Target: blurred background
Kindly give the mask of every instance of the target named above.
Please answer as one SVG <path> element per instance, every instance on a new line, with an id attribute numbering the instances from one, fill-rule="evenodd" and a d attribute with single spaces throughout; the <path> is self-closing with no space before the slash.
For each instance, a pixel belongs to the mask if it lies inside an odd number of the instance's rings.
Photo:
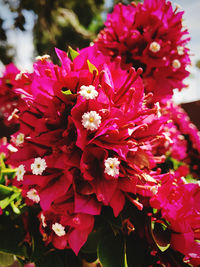
<path id="1" fill-rule="evenodd" d="M 112 11 L 113 6 L 120 1 L 114 0 L 38 0 L 0 0 L 0 71 L 3 71 L 3 65 L 14 62 L 19 69 L 31 71 L 32 67 L 32 63 L 36 55 L 50 54 L 54 62 L 57 60 L 54 52 L 55 45 L 58 49 L 67 50 L 68 44 L 74 48 L 82 48 L 89 45 L 103 26 L 103 24 L 106 19 L 107 13 Z M 181 92 L 175 92 L 174 99 L 175 103 L 191 103 L 200 100 L 200 21 L 199 17 L 200 11 L 200 0 L 172 0 L 174 7 L 178 5 L 180 10 L 185 11 L 183 24 L 189 29 L 191 40 L 189 46 L 191 53 L 192 65 L 189 69 L 191 76 L 185 81 L 189 86 Z M 126 0 L 120 2 L 129 3 L 132 1 Z"/>

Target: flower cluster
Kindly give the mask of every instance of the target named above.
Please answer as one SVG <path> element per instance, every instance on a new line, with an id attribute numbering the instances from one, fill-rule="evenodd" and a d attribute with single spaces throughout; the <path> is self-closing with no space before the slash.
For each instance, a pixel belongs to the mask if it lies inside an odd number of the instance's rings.
<path id="1" fill-rule="evenodd" d="M 199 235 L 200 223 L 200 202 L 199 204 L 200 195 L 199 184 L 188 184 L 182 177 L 182 171 L 178 169 L 174 174 L 168 174 L 163 176 L 161 180 L 161 185 L 158 190 L 157 194 L 154 195 L 151 199 L 151 206 L 162 211 L 162 217 L 170 223 L 171 235 L 171 245 L 174 249 L 179 251 L 185 255 L 185 261 L 194 264 L 196 267 L 200 261 L 200 245 L 199 241 L 200 237 Z"/>
<path id="2" fill-rule="evenodd" d="M 92 46 L 89 51 L 85 50 L 71 62 L 66 53 L 57 49 L 56 52 L 62 63 L 61 68 L 41 57 L 34 65 L 34 73 L 25 75 L 29 78 L 29 88 L 21 88 L 19 93 L 23 93 L 26 105 L 19 107 L 19 112 L 14 116 L 18 118 L 20 125 L 20 129 L 11 139 L 18 151 L 10 157 L 9 163 L 18 168 L 16 174 L 15 185 L 21 189 L 28 205 L 39 203 L 42 210 L 40 217 L 41 223 L 41 231 L 47 243 L 52 242 L 56 248 L 70 247 L 77 253 L 85 242 L 94 225 L 94 215 L 99 215 L 103 206 L 111 206 L 116 217 L 124 207 L 126 196 L 139 208 L 143 205 L 136 200 L 136 193 L 143 189 L 142 194 L 146 195 L 151 194 L 150 188 L 155 184 L 155 180 L 149 175 L 150 170 L 159 162 L 163 161 L 163 157 L 154 157 L 151 151 L 156 148 L 165 137 L 163 133 L 163 125 L 165 118 L 158 117 L 158 105 L 148 108 L 145 104 L 142 81 L 140 77 L 141 70 L 136 71 L 131 67 L 128 73 L 120 69 L 118 63 L 110 63 L 99 54 Z M 90 62 L 86 54 L 90 54 Z M 96 66 L 92 63 L 95 58 Z"/>
<path id="3" fill-rule="evenodd" d="M 189 74 L 186 68 L 190 61 L 186 45 L 189 39 L 187 36 L 188 31 L 182 27 L 182 17 L 183 13 L 173 9 L 170 2 L 163 0 L 144 0 L 144 3 L 139 3 L 137 6 L 133 3 L 126 6 L 121 3 L 115 6 L 113 13 L 109 14 L 105 25 L 106 27 L 99 33 L 96 44 L 101 51 L 115 60 L 117 56 L 122 56 L 122 68 L 132 65 L 136 68 L 143 67 L 143 79 L 146 93 L 153 92 L 153 102 L 159 101 L 163 103 L 172 96 L 174 87 L 180 89 L 184 87 L 183 81 Z"/>

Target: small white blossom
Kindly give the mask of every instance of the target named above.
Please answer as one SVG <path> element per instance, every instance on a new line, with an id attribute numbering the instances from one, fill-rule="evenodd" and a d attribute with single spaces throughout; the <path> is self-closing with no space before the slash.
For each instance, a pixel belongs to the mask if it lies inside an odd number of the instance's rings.
<path id="1" fill-rule="evenodd" d="M 101 123 L 101 116 L 95 111 L 89 111 L 91 112 L 87 112 L 83 114 L 82 119 L 82 124 L 87 130 L 91 130 L 92 131 L 98 129 Z"/>
<path id="2" fill-rule="evenodd" d="M 55 233 L 56 235 L 60 236 L 64 236 L 66 234 L 64 226 L 59 223 L 55 222 L 57 223 L 55 223 L 52 225 L 52 229 Z"/>
<path id="3" fill-rule="evenodd" d="M 157 42 L 155 41 L 151 43 L 149 47 L 149 50 L 153 52 L 154 53 L 155 53 L 159 52 L 161 47 L 160 48 L 160 44 Z"/>
<path id="4" fill-rule="evenodd" d="M 33 201 L 34 202 L 39 203 L 40 202 L 40 198 L 38 194 L 37 190 L 32 188 L 33 189 L 30 189 L 27 193 L 27 197 Z"/>
<path id="5" fill-rule="evenodd" d="M 104 161 L 105 169 L 105 171 L 104 172 L 111 176 L 115 177 L 116 179 L 119 175 L 119 170 L 120 160 L 119 162 L 118 158 L 115 157 L 113 158 L 110 157 L 108 158 Z"/>
<path id="6" fill-rule="evenodd" d="M 79 94 L 84 98 L 88 100 L 89 99 L 95 99 L 98 95 L 98 93 L 93 85 L 89 85 L 89 86 L 82 85 L 80 88 Z"/>
<path id="7" fill-rule="evenodd" d="M 179 60 L 178 59 L 174 59 L 172 63 L 172 65 L 175 69 L 179 69 L 181 66 L 181 64 Z"/>
<path id="8" fill-rule="evenodd" d="M 24 167 L 26 167 L 24 165 L 20 165 L 20 167 L 19 165 L 16 172 L 17 180 L 18 181 L 22 181 L 23 179 L 23 177 L 25 173 L 26 172 Z"/>
<path id="9" fill-rule="evenodd" d="M 46 168 L 47 167 L 45 159 L 43 159 L 39 157 L 37 158 L 35 158 L 34 163 L 31 164 L 31 169 L 33 174 L 38 175 L 42 175 L 43 172 Z"/>
<path id="10" fill-rule="evenodd" d="M 38 61 L 38 60 L 42 61 L 46 60 L 50 58 L 50 55 L 46 54 L 42 56 L 39 56 L 35 57 L 35 60 Z"/>
<path id="11" fill-rule="evenodd" d="M 177 46 L 177 49 L 178 55 L 184 55 L 184 47 L 182 46 Z"/>
<path id="12" fill-rule="evenodd" d="M 15 142 L 17 146 L 18 146 L 24 143 L 24 139 L 25 135 L 23 133 L 19 133 L 16 138 Z"/>

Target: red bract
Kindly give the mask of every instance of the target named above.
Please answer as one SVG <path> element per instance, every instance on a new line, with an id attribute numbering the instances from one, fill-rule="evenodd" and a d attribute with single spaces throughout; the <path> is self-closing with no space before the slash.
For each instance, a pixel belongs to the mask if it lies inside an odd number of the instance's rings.
<path id="1" fill-rule="evenodd" d="M 48 211 L 40 213 L 39 216 L 41 223 L 40 227 L 43 238 L 47 243 L 52 242 L 55 247 L 59 249 L 72 248 L 75 253 L 77 254 L 86 241 L 89 233 L 92 231 L 94 224 L 94 218 L 92 215 L 80 213 L 75 212 L 73 198 L 71 202 L 70 200 L 71 194 L 69 194 L 63 198 L 56 201 L 54 203 Z"/>
<path id="2" fill-rule="evenodd" d="M 124 207 L 126 197 L 141 210 L 143 205 L 136 200 L 136 194 L 149 195 L 151 187 L 157 182 L 149 175 L 149 170 L 164 158 L 154 157 L 151 148 L 156 148 L 164 137 L 162 129 L 165 118 L 159 117 L 157 104 L 150 109 L 146 106 L 143 94 L 143 85 L 140 77 L 141 69 L 136 72 L 132 67 L 128 72 L 120 69 L 120 61 L 111 63 L 98 52 L 94 46 L 83 51 L 71 62 L 66 53 L 57 49 L 56 51 L 62 63 L 61 68 L 41 57 L 34 65 L 34 72 L 26 75 L 29 80 L 29 88 L 21 86 L 20 93 L 23 93 L 26 104 L 19 106 L 19 113 L 15 115 L 20 123 L 20 129 L 12 139 L 18 149 L 10 158 L 8 162 L 18 168 L 14 185 L 22 189 L 22 193 L 28 205 L 39 204 L 45 217 L 50 221 L 50 230 L 45 231 L 48 242 L 52 241 L 55 247 L 60 248 L 71 247 L 77 253 L 86 240 L 93 227 L 94 215 L 99 215 L 103 205 L 112 207 L 115 216 L 117 216 Z M 79 217 L 80 221 L 77 225 L 72 219 Z"/>
<path id="3" fill-rule="evenodd" d="M 152 0 L 154 1 L 145 0 L 144 3 L 139 3 L 137 6 L 133 3 L 127 6 L 120 4 L 115 6 L 113 13 L 109 14 L 104 28 L 100 33 L 96 41 L 99 50 L 114 59 L 119 55 L 122 59 L 122 67 L 126 68 L 131 65 L 136 68 L 143 67 L 143 79 L 146 93 L 153 92 L 153 102 L 157 101 L 164 102 L 172 96 L 174 88 L 181 88 L 185 87 L 182 80 L 190 74 L 186 70 L 186 66 L 191 63 L 188 54 L 188 50 L 185 46 L 189 39 L 187 36 L 188 30 L 183 30 L 182 21 L 183 12 L 178 12 L 176 8 L 174 11 L 170 2 L 163 0 Z"/>
<path id="4" fill-rule="evenodd" d="M 200 238 L 199 234 L 200 224 L 200 220 L 199 216 L 200 208 L 199 202 L 200 196 L 200 188 L 199 184 L 188 184 L 181 178 L 182 172 L 178 170 L 175 174 L 169 174 L 162 177 L 161 185 L 158 189 L 158 191 L 151 199 L 151 206 L 161 211 L 162 217 L 170 223 L 171 235 L 171 245 L 174 249 L 179 251 L 184 254 L 189 261 L 195 262 L 194 266 L 199 266 L 200 260 L 199 256 L 200 254 L 200 244 L 199 242 Z"/>

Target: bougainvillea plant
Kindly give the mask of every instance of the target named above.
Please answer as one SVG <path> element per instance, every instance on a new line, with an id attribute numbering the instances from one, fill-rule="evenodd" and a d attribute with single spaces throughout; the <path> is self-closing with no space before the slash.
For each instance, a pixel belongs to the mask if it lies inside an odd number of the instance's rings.
<path id="1" fill-rule="evenodd" d="M 183 80 L 188 74 L 185 68 L 190 63 L 189 52 L 185 45 L 188 41 L 187 30 L 182 30 L 182 12 L 173 9 L 171 3 L 161 0 L 145 0 L 144 3 L 127 5 L 118 4 L 108 18 L 105 29 L 101 31 L 95 45 L 76 51 L 70 48 L 67 52 L 55 49 L 61 65 L 55 65 L 48 55 L 37 57 L 33 67 L 33 72 L 20 72 L 13 64 L 6 67 L 4 74 L 0 81 L 2 94 L 1 99 L 9 109 L 5 113 L 1 110 L 6 126 L 15 125 L 15 131 L 10 135 L 1 139 L 0 146 L 1 157 L 0 168 L 0 251 L 6 254 L 6 260 L 13 260 L 14 254 L 22 266 L 29 262 L 38 267 L 92 266 L 115 267 L 156 266 L 200 266 L 200 186 L 198 180 L 198 169 L 194 163 L 194 158 L 198 159 L 200 150 L 200 136 L 198 130 L 190 121 L 185 112 L 172 102 L 173 88 L 183 88 Z M 0 255 L 0 261 L 5 265 L 5 254 Z"/>

